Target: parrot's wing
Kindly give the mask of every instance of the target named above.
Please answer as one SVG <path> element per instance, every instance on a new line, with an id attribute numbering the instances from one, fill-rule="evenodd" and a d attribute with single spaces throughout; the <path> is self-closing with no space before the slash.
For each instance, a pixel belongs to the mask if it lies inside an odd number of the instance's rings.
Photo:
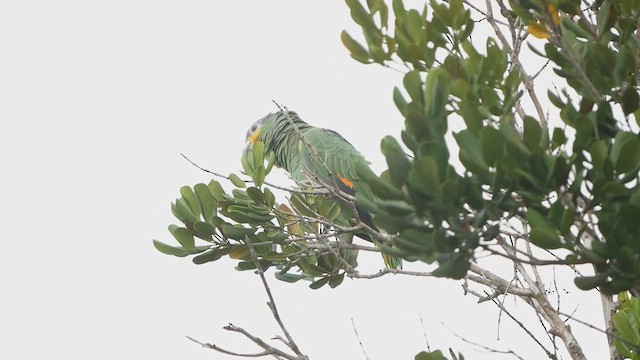
<path id="1" fill-rule="evenodd" d="M 332 130 L 317 128 L 313 128 L 305 131 L 305 137 L 307 141 L 335 178 L 341 190 L 353 195 L 356 190 L 369 198 L 373 198 L 371 191 L 367 185 L 361 181 L 356 171 L 356 167 L 361 164 L 369 165 L 364 157 L 346 140 L 338 133 Z M 331 178 L 327 175 L 323 165 L 314 159 L 314 155 L 310 154 L 304 143 L 301 141 L 300 148 L 304 165 L 313 175 L 318 177 L 321 181 L 331 184 Z"/>
<path id="2" fill-rule="evenodd" d="M 304 135 L 309 144 L 324 163 L 324 165 L 314 160 L 314 156 L 310 154 L 304 141 L 300 141 L 301 166 L 325 183 L 331 185 L 331 176 L 333 176 L 340 189 L 349 194 L 353 195 L 357 192 L 370 199 L 375 199 L 370 187 L 360 179 L 356 171 L 357 166 L 368 166 L 368 163 L 361 153 L 356 150 L 353 146 L 338 133 L 332 130 L 317 128 L 312 128 L 305 131 Z M 387 268 L 398 269 L 402 268 L 402 259 L 388 254 L 382 254 Z M 357 207 L 360 219 L 369 226 L 376 228 L 369 213 Z M 357 236 L 369 241 L 377 242 L 365 233 L 356 233 Z M 327 174 L 324 166 L 330 171 L 331 175 Z"/>

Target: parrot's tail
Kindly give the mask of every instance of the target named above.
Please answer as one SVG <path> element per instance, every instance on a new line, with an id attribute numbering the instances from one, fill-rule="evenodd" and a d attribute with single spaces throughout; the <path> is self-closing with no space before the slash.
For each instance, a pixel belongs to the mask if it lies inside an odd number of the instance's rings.
<path id="1" fill-rule="evenodd" d="M 397 256 L 386 254 L 383 253 L 382 256 L 386 267 L 390 269 L 402 269 L 403 265 L 402 258 L 401 258 Z"/>

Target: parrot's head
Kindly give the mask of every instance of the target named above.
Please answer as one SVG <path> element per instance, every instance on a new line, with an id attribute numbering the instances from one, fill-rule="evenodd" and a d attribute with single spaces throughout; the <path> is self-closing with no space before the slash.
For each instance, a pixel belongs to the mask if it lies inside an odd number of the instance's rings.
<path id="1" fill-rule="evenodd" d="M 245 143 L 243 149 L 243 155 L 246 156 L 248 155 L 252 148 L 252 145 L 257 141 L 261 140 L 261 133 L 263 130 L 263 126 L 266 120 L 269 116 L 269 115 L 260 119 L 251 125 L 246 134 Z"/>

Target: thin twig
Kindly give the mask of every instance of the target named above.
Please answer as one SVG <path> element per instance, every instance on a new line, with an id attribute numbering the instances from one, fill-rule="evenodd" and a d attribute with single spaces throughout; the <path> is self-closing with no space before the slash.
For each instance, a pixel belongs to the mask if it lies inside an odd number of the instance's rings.
<path id="1" fill-rule="evenodd" d="M 374 274 L 370 274 L 368 275 L 356 273 L 354 274 L 347 274 L 347 276 L 351 278 L 362 279 L 372 279 L 381 277 L 388 274 L 408 275 L 412 276 L 423 277 L 431 277 L 433 276 L 431 272 L 424 272 L 412 271 L 397 269 L 385 268 Z"/>
<path id="2" fill-rule="evenodd" d="M 503 350 L 494 349 L 489 347 L 472 341 L 465 338 L 448 328 L 445 324 L 441 323 L 447 330 L 456 337 L 464 342 L 469 344 L 483 349 L 489 352 L 504 355 L 514 355 L 517 359 L 524 360 L 524 358 L 520 356 L 511 349 Z"/>
<path id="3" fill-rule="evenodd" d="M 574 314 L 567 314 L 563 312 L 559 312 L 559 314 L 566 317 L 566 321 L 572 320 L 582 325 L 597 331 L 606 335 L 614 340 L 618 340 L 620 341 L 629 347 L 635 350 L 640 353 L 640 346 L 622 337 L 617 333 L 613 327 L 604 330 L 601 328 L 579 319 L 574 316 Z"/>
<path id="4" fill-rule="evenodd" d="M 229 180 L 229 177 L 205 168 L 199 165 L 182 153 L 179 154 L 184 158 L 190 163 L 197 168 L 202 171 L 213 175 L 217 177 Z M 273 188 L 289 192 L 296 192 L 305 194 L 310 193 L 299 189 L 295 189 L 281 186 L 271 183 L 265 181 L 264 184 L 273 187 Z M 253 180 L 242 180 L 243 182 L 248 183 L 253 183 Z M 311 192 L 311 194 L 318 194 L 315 192 Z"/>
<path id="5" fill-rule="evenodd" d="M 486 6 L 487 7 L 486 16 L 487 20 L 493 29 L 498 39 L 504 48 L 508 49 L 510 54 L 511 60 L 523 77 L 523 81 L 525 89 L 535 107 L 538 116 L 538 120 L 543 127 L 543 128 L 547 128 L 547 122 L 540 102 L 535 91 L 533 80 L 527 73 L 524 67 L 515 53 L 498 27 L 495 19 L 493 15 L 492 5 L 490 0 L 485 0 Z M 522 111 L 517 111 L 522 118 L 524 114 Z"/>
<path id="6" fill-rule="evenodd" d="M 366 360 L 369 360 L 369 358 L 363 345 L 358 333 L 355 323 L 353 318 L 351 318 L 352 327 L 359 344 L 364 355 Z"/>
<path id="7" fill-rule="evenodd" d="M 557 360 L 553 353 L 548 350 L 537 338 L 528 328 L 525 324 L 520 321 L 514 316 L 499 302 L 492 298 L 492 302 L 506 314 L 540 347 L 547 355 L 550 359 Z M 481 294 L 471 289 L 467 288 L 466 291 L 471 294 L 479 298 L 484 297 Z"/>
<path id="8" fill-rule="evenodd" d="M 276 354 L 277 351 L 272 352 L 268 351 L 269 350 L 257 353 L 239 353 L 227 350 L 216 345 L 208 343 L 204 343 L 197 340 L 189 336 L 184 336 L 188 339 L 206 348 L 210 349 L 229 355 L 240 357 L 260 357 L 269 355 Z"/>
<path id="9" fill-rule="evenodd" d="M 485 285 L 502 293 L 506 293 L 516 295 L 520 297 L 532 297 L 536 294 L 530 289 L 525 289 L 515 285 L 499 276 L 475 264 L 471 264 L 469 271 L 479 275 L 479 277 L 468 274 L 466 278 L 477 283 Z"/>
<path id="10" fill-rule="evenodd" d="M 424 336 L 427 349 L 428 352 L 431 352 L 431 350 L 427 335 L 425 327 L 421 313 L 419 313 L 419 317 L 423 333 Z"/>
<path id="11" fill-rule="evenodd" d="M 245 237 L 245 241 L 250 251 L 250 255 L 252 260 L 256 266 L 257 271 L 269 300 L 267 304 L 271 310 L 274 318 L 278 324 L 281 330 L 287 339 L 286 344 L 298 357 L 298 358 L 307 360 L 309 358 L 302 353 L 285 326 L 281 318 L 274 299 L 260 263 L 257 257 L 257 255 L 249 237 Z"/>

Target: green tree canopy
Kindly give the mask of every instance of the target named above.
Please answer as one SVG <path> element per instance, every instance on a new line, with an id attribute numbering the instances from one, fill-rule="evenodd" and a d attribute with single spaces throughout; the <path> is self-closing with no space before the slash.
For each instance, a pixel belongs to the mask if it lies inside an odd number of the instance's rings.
<path id="1" fill-rule="evenodd" d="M 230 191 L 218 180 L 183 188 L 171 209 L 181 224 L 168 227 L 179 247 L 153 241 L 157 249 L 166 254 L 192 257 L 197 265 L 227 257 L 238 259 L 237 270 L 274 269 L 276 278 L 286 281 L 310 280 L 310 288 L 340 285 L 345 276 L 358 277 L 357 251 L 379 251 L 408 260 L 438 265 L 430 274 L 459 280 L 481 272 L 473 264 L 480 252 L 535 266 L 592 264 L 594 275 L 576 275 L 575 284 L 585 290 L 596 288 L 609 295 L 640 286 L 640 151 L 639 124 L 640 1 L 519 0 L 497 1 L 483 10 L 464 0 L 430 1 L 421 9 L 407 8 L 402 1 L 346 0 L 353 19 L 360 27 L 363 34 L 342 33 L 341 40 L 354 59 L 365 64 L 377 64 L 404 72 L 402 87 L 394 89 L 392 98 L 405 122 L 400 137 L 385 137 L 380 145 L 389 167 L 378 176 L 364 167 L 358 171 L 378 200 L 345 194 L 330 184 L 318 183 L 285 190 L 291 195 L 285 201 L 277 200 L 273 190 L 279 186 L 265 182 L 273 164 L 273 154 L 266 154 L 258 142 L 250 156 L 241 158 L 245 178 L 232 174 L 226 177 L 234 186 Z M 535 69 L 528 69 L 520 57 L 524 47 L 552 65 L 557 83 L 547 85 L 546 95 L 560 119 L 549 119 L 534 88 Z M 351 228 L 331 223 L 345 208 L 355 204 L 371 213 L 376 229 L 364 226 L 355 218 Z M 364 228 L 377 241 L 375 246 L 341 243 L 335 235 Z M 497 31 L 483 45 L 471 40 L 478 21 L 485 21 Z M 450 123 L 462 120 L 464 129 L 451 133 Z M 578 352 L 563 339 L 573 357 Z M 463 166 L 451 165 L 455 156 Z M 624 355 L 635 354 L 632 347 Z M 527 41 L 532 36 L 542 40 Z M 453 134 L 454 144 L 447 140 Z"/>

